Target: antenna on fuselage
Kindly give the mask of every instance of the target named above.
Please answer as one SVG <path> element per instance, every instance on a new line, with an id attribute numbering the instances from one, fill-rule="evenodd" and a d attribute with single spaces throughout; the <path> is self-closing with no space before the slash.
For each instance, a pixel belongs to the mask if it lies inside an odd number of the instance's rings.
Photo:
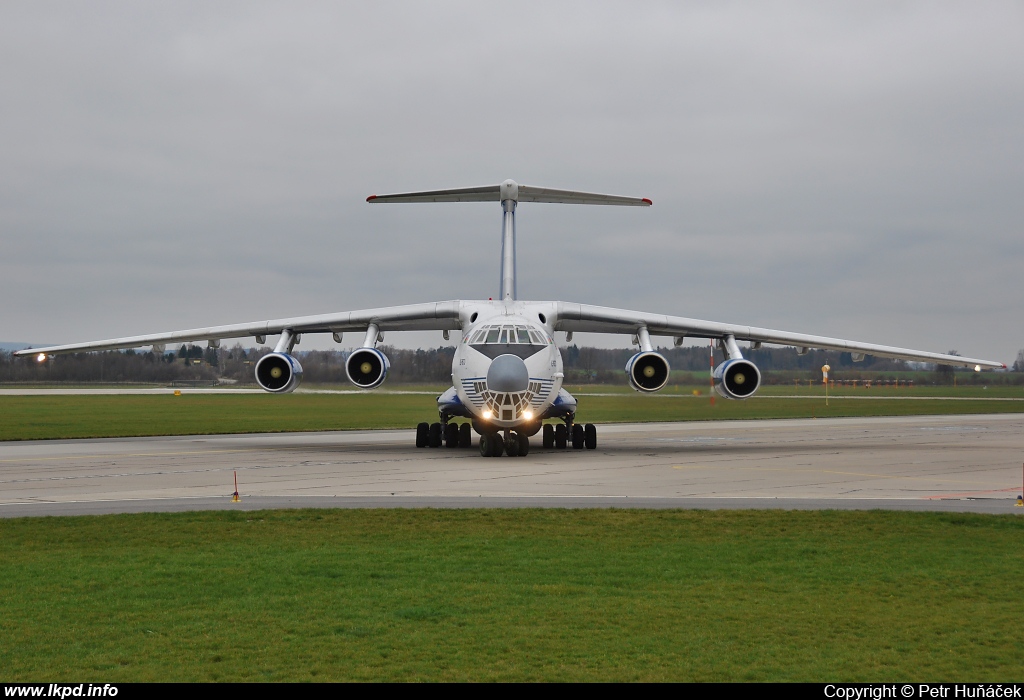
<path id="1" fill-rule="evenodd" d="M 513 302 L 517 298 L 516 273 L 515 212 L 518 202 L 532 202 L 597 205 L 652 206 L 651 199 L 525 186 L 508 179 L 499 185 L 368 196 L 367 202 L 376 203 L 461 202 L 500 201 L 503 210 L 502 231 L 502 249 L 500 279 L 500 299 Z"/>

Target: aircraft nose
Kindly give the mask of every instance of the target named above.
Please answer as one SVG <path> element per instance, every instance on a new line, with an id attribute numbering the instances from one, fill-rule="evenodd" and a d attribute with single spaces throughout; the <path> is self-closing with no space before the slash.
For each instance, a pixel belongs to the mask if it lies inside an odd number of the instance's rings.
<path id="1" fill-rule="evenodd" d="M 486 377 L 487 386 L 489 390 L 499 392 L 523 392 L 529 387 L 529 373 L 524 361 L 516 355 L 506 354 L 496 357 L 490 364 Z"/>

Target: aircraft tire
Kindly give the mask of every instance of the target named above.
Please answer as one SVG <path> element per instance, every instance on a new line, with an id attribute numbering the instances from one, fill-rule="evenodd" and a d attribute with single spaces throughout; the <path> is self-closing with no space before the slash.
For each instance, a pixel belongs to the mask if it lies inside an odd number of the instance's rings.
<path id="1" fill-rule="evenodd" d="M 584 429 L 584 448 L 591 450 L 596 449 L 597 443 L 597 435 L 596 426 L 592 424 L 585 424 Z"/>
<path id="2" fill-rule="evenodd" d="M 584 426 L 579 424 L 574 424 L 572 430 L 572 448 L 578 450 L 583 449 L 584 445 Z"/>
<path id="3" fill-rule="evenodd" d="M 542 444 L 544 449 L 551 449 L 554 447 L 555 439 L 555 435 L 554 426 L 549 424 L 545 424 L 542 429 Z"/>
<path id="4" fill-rule="evenodd" d="M 445 446 L 450 449 L 453 449 L 459 447 L 459 425 L 452 423 L 448 423 L 444 429 L 444 436 Z"/>
<path id="5" fill-rule="evenodd" d="M 429 446 L 433 448 L 437 448 L 441 446 L 442 442 L 442 432 L 440 423 L 434 423 L 430 425 L 429 434 Z"/>
<path id="6" fill-rule="evenodd" d="M 504 441 L 504 445 L 505 451 L 509 457 L 517 457 L 520 453 L 520 439 L 518 433 L 511 432 Z"/>
<path id="7" fill-rule="evenodd" d="M 416 433 L 416 439 L 415 443 L 417 448 L 423 448 L 427 447 L 429 440 L 429 424 L 425 422 L 417 424 Z"/>
<path id="8" fill-rule="evenodd" d="M 523 457 L 527 456 L 529 452 L 530 448 L 529 436 L 522 434 L 518 434 L 518 441 L 519 442 L 518 449 L 518 456 Z"/>
<path id="9" fill-rule="evenodd" d="M 492 457 L 492 444 L 490 436 L 487 434 L 480 435 L 479 444 L 479 449 L 481 457 Z"/>
<path id="10" fill-rule="evenodd" d="M 504 442 L 501 436 L 497 433 L 493 433 L 488 436 L 491 443 L 491 457 L 501 457 L 504 449 Z"/>
<path id="11" fill-rule="evenodd" d="M 565 449 L 567 446 L 567 430 L 565 424 L 559 424 L 554 427 L 554 433 L 555 449 Z"/>
<path id="12" fill-rule="evenodd" d="M 464 423 L 459 427 L 458 440 L 458 444 L 460 448 L 468 448 L 472 447 L 472 426 L 468 423 Z"/>

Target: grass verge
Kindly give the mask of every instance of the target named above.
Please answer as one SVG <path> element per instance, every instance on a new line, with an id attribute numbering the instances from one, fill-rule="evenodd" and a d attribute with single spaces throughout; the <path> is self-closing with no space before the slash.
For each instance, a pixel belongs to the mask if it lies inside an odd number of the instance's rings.
<path id="1" fill-rule="evenodd" d="M 1021 548 L 1024 520 L 1010 516 L 891 512 L 523 510 L 309 510 L 257 512 L 219 512 L 0 520 L 0 665 L 8 682 L 30 681 L 553 680 L 666 681 L 1007 681 L 1020 677 L 1024 649 L 1015 615 L 1024 591 Z"/>
<path id="2" fill-rule="evenodd" d="M 0 440 L 117 437 L 402 428 L 411 428 L 421 421 L 436 420 L 436 402 L 430 394 L 292 394 L 284 396 L 261 394 L 187 394 L 181 395 L 92 395 L 0 396 L 4 419 L 0 424 Z M 705 397 L 661 395 L 649 396 L 633 393 L 602 396 L 581 396 L 577 421 L 598 423 L 737 419 L 923 415 L 1024 412 L 1024 401 L 934 400 L 927 398 L 900 400 L 834 400 L 826 407 L 823 398 L 796 399 L 766 396 L 743 401 L 717 400 L 713 408 Z"/>

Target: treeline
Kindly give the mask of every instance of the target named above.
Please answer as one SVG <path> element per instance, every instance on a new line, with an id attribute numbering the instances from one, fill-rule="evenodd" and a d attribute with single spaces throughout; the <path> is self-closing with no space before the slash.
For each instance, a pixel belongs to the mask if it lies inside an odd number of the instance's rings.
<path id="1" fill-rule="evenodd" d="M 200 381 L 254 384 L 254 365 L 270 348 L 212 348 L 195 345 L 181 345 L 176 352 L 161 354 L 131 350 L 59 355 L 38 363 L 35 357 L 15 358 L 9 353 L 0 351 L 0 383 L 91 382 L 168 384 L 172 382 Z M 1019 357 L 1012 373 L 977 373 L 943 366 L 933 371 L 916 371 L 906 362 L 869 357 L 856 364 L 850 354 L 813 350 L 801 356 L 795 348 L 744 349 L 745 356 L 758 366 L 766 384 L 788 383 L 797 378 L 820 377 L 821 365 L 830 364 L 833 377 L 847 379 L 907 378 L 912 373 L 920 383 L 952 384 L 955 378 L 958 383 L 1024 383 L 1024 362 Z M 572 346 L 561 349 L 568 383 L 621 384 L 624 380 L 624 364 L 638 348 L 608 349 Z M 410 350 L 380 346 L 392 363 L 387 381 L 397 383 L 449 383 L 454 347 Z M 303 382 L 318 384 L 347 384 L 344 363 L 349 352 L 337 350 L 295 351 L 304 369 Z M 710 347 L 658 348 L 674 369 L 670 384 L 705 383 L 710 369 Z M 720 350 L 714 352 L 716 366 L 725 359 Z"/>
<path id="2" fill-rule="evenodd" d="M 0 383 L 94 382 L 107 383 L 164 383 L 226 380 L 232 383 L 255 384 L 254 365 L 261 357 L 270 352 L 269 348 L 248 349 L 238 346 L 217 349 L 194 345 L 182 345 L 177 352 L 161 354 L 136 350 L 78 353 L 49 357 L 40 363 L 35 356 L 16 358 L 9 352 L 0 351 Z M 392 362 L 387 381 L 406 383 L 441 383 L 450 381 L 454 347 L 408 350 L 379 346 Z M 348 351 L 296 351 L 296 356 L 304 368 L 303 383 L 343 384 L 348 382 L 344 365 Z"/>

